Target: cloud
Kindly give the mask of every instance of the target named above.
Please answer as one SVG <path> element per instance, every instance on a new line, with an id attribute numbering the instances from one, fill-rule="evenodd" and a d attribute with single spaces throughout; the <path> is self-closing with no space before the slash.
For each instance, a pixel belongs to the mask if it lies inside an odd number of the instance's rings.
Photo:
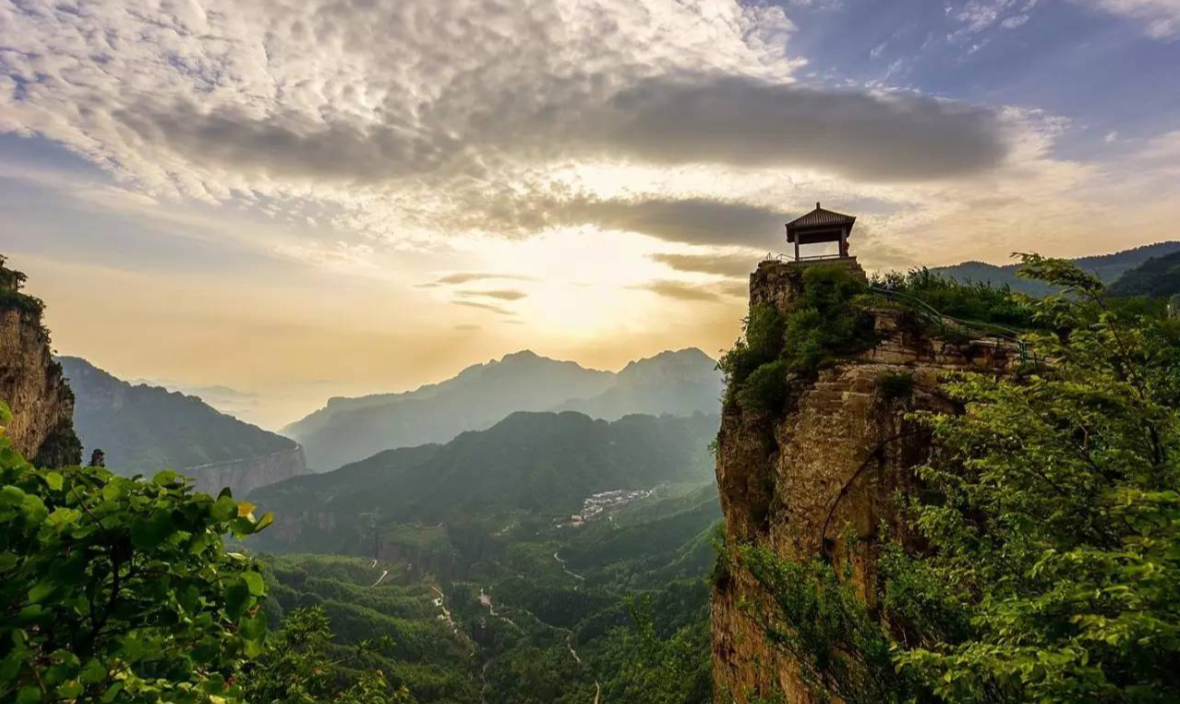
<path id="1" fill-rule="evenodd" d="M 720 164 L 745 168 L 808 167 L 853 178 L 887 182 L 937 179 L 988 170 L 1001 162 L 1007 152 L 995 113 L 985 109 L 913 95 L 879 95 L 849 91 L 825 91 L 745 77 L 690 73 L 646 79 L 612 94 L 583 89 L 547 94 L 522 102 L 494 101 L 457 125 L 413 123 L 403 116 L 384 113 L 375 124 L 358 124 L 347 118 L 326 121 L 285 110 L 254 117 L 237 106 L 208 112 L 185 100 L 166 106 L 140 105 L 113 113 L 142 142 L 167 149 L 190 163 L 256 177 L 288 177 L 363 182 L 467 173 L 500 160 L 545 164 L 568 158 L 633 160 L 660 165 Z M 432 108 L 448 114 L 461 107 L 441 104 Z"/>
<path id="2" fill-rule="evenodd" d="M 424 288 L 435 287 L 443 285 L 459 285 L 474 282 L 493 280 L 533 281 L 535 277 L 520 275 L 483 272 L 460 272 L 443 276 L 431 282 L 421 284 L 417 287 Z"/>
<path id="3" fill-rule="evenodd" d="M 742 254 L 690 254 L 656 253 L 649 256 L 652 260 L 662 263 L 676 270 L 686 272 L 713 274 L 730 277 L 745 277 L 755 269 L 761 257 Z"/>
<path id="4" fill-rule="evenodd" d="M 744 286 L 740 291 L 729 285 L 715 286 L 706 286 L 689 284 L 677 281 L 667 280 L 658 280 L 636 286 L 637 289 L 649 291 L 658 295 L 683 301 L 696 302 L 721 302 L 726 296 L 742 296 L 746 293 Z"/>
<path id="5" fill-rule="evenodd" d="M 452 329 L 463 332 L 472 332 L 482 330 L 481 326 L 472 324 L 460 324 L 452 326 Z"/>
<path id="6" fill-rule="evenodd" d="M 669 241 L 703 245 L 744 245 L 756 248 L 777 247 L 785 235 L 784 224 L 793 217 L 777 209 L 744 203 L 703 197 L 677 199 L 656 197 L 628 199 L 575 199 L 567 202 L 548 204 L 548 216 L 556 224 L 592 224 L 602 228 L 633 231 Z"/>
<path id="7" fill-rule="evenodd" d="M 673 164 L 704 162 L 751 167 L 814 167 L 852 178 L 879 181 L 927 180 L 971 173 L 997 166 L 1007 154 L 996 115 L 989 110 L 917 96 L 824 91 L 733 76 L 702 79 L 690 76 L 679 80 L 653 79 L 614 96 L 606 120 L 594 119 L 603 142 L 625 154 L 658 163 Z M 593 141 L 592 130 L 582 138 Z"/>
<path id="8" fill-rule="evenodd" d="M 1076 3 L 1090 6 L 1109 13 L 1146 22 L 1146 31 L 1149 36 L 1159 39 L 1174 39 L 1180 35 L 1180 0 L 1072 0 Z"/>
<path id="9" fill-rule="evenodd" d="M 531 234 L 565 217 L 547 213 L 546 203 L 608 221 L 642 216 L 648 233 L 672 238 L 656 197 L 686 203 L 678 210 L 720 211 L 707 201 L 742 201 L 714 186 L 691 193 L 647 194 L 647 206 L 592 205 L 621 198 L 570 175 L 577 164 L 646 165 L 656 169 L 803 170 L 880 183 L 920 182 L 983 173 L 1003 162 L 1010 151 L 1001 116 L 987 108 L 911 94 L 802 87 L 793 74 L 804 64 L 786 51 L 795 28 L 780 7 L 727 0 L 607 0 L 515 2 L 511 0 L 406 0 L 394 3 L 256 0 L 247 7 L 225 0 L 188 4 L 151 0 L 130 11 L 120 0 L 92 0 L 81 13 L 49 0 L 0 5 L 6 48 L 0 55 L 0 131 L 42 135 L 111 172 L 123 186 L 162 199 L 190 198 L 218 204 L 233 202 L 271 214 L 290 212 L 386 243 L 425 246 L 470 234 Z M 747 240 L 758 213 L 732 206 L 723 225 L 745 217 Z M 544 203 L 517 203 L 536 194 Z M 699 231 L 683 241 L 705 241 Z"/>
<path id="10" fill-rule="evenodd" d="M 475 301 L 461 300 L 453 300 L 452 303 L 456 305 L 490 311 L 507 316 L 515 315 L 512 311 L 497 305 Z"/>
<path id="11" fill-rule="evenodd" d="M 462 291 L 457 291 L 458 295 L 466 297 L 483 297 L 492 298 L 505 301 L 515 301 L 527 297 L 528 294 L 517 290 L 489 290 L 485 291 L 473 290 L 466 290 Z"/>

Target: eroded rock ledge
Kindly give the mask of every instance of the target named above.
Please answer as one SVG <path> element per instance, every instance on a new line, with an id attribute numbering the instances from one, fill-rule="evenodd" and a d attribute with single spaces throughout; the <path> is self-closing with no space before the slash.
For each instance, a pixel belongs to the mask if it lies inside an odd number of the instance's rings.
<path id="1" fill-rule="evenodd" d="M 914 410 L 952 412 L 956 409 L 940 390 L 941 379 L 950 370 L 1005 371 L 1017 361 L 1018 352 L 1013 346 L 988 340 L 943 340 L 931 335 L 905 309 L 870 307 L 877 343 L 819 371 L 817 378 L 793 382 L 784 414 L 750 413 L 731 403 L 723 415 L 718 441 L 716 469 L 727 545 L 765 545 L 784 558 L 806 561 L 820 556 L 852 563 L 852 581 L 865 594 L 864 585 L 873 583 L 876 567 L 879 526 L 896 526 L 895 493 L 913 487 L 910 469 L 927 458 L 931 445 L 928 433 L 904 416 Z M 795 665 L 769 643 L 753 615 L 769 598 L 759 583 L 738 563 L 717 580 L 712 601 L 713 671 L 718 701 L 744 702 L 782 692 L 790 703 L 820 701 L 798 678 Z M 750 304 L 769 303 L 785 316 L 801 293 L 803 264 L 766 260 L 751 277 Z M 864 274 L 853 258 L 839 262 L 863 278 Z M 900 395 L 888 379 L 909 378 Z"/>

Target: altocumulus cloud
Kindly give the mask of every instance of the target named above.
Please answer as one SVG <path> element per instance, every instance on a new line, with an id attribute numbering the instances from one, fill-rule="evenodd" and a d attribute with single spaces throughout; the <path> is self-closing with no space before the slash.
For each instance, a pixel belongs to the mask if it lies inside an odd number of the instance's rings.
<path id="1" fill-rule="evenodd" d="M 545 96 L 545 101 L 495 102 L 479 111 L 478 119 L 450 129 L 443 122 L 412 125 L 394 113 L 379 116 L 386 121 L 362 126 L 341 120 L 324 123 L 286 112 L 256 118 L 238 109 L 204 113 L 189 101 L 164 109 L 142 104 L 114 115 L 146 143 L 166 148 L 192 163 L 272 176 L 367 181 L 425 176 L 435 173 L 470 173 L 477 165 L 498 158 L 544 164 L 567 158 L 636 160 L 665 165 L 711 164 L 745 167 L 809 167 L 869 181 L 927 180 L 973 173 L 998 165 L 1006 154 L 997 117 L 989 111 L 921 97 L 820 91 L 741 77 L 691 76 L 651 79 L 607 97 L 585 89 Z M 435 104 L 431 109 L 449 115 L 462 106 Z"/>
<path id="2" fill-rule="evenodd" d="M 780 7 L 723 0 L 536 0 L 481 0 L 365 2 L 359 0 L 142 2 L 131 12 L 118 0 L 95 0 L 75 7 L 52 0 L 0 4 L 5 46 L 0 53 L 0 131 L 41 134 L 101 165 L 148 194 L 214 201 L 312 202 L 334 211 L 333 224 L 399 238 L 418 227 L 443 237 L 457 226 L 527 233 L 555 225 L 589 224 L 689 243 L 761 245 L 778 235 L 784 215 L 731 193 L 604 195 L 562 176 L 572 162 L 737 169 L 804 169 L 867 182 L 898 183 L 971 176 L 1003 163 L 1009 151 L 1002 117 L 987 109 L 910 94 L 819 90 L 798 85 L 788 49 L 793 26 Z M 504 191 L 519 201 L 505 208 Z"/>

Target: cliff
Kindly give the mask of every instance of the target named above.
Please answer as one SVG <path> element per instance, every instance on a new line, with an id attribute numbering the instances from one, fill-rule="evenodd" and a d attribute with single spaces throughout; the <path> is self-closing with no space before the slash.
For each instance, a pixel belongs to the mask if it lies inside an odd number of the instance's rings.
<path id="1" fill-rule="evenodd" d="M 217 411 L 197 397 L 147 385 L 132 385 L 77 357 L 62 357 L 59 361 L 77 397 L 74 421 L 87 452 L 97 448 L 104 450 L 107 467 L 120 474 L 150 476 L 164 469 L 173 469 L 195 479 L 197 489 L 214 495 L 228 485 L 239 498 L 259 487 L 305 473 L 303 449 L 292 440 L 264 430 Z"/>
<path id="2" fill-rule="evenodd" d="M 7 403 L 14 416 L 6 425 L 6 432 L 15 450 L 39 466 L 55 467 L 81 463 L 81 447 L 74 432 L 72 421 L 74 398 L 58 364 L 52 359 L 49 334 L 42 324 L 42 302 L 20 291 L 25 275 L 4 267 L 5 259 L 0 255 L 0 399 Z"/>
<path id="3" fill-rule="evenodd" d="M 195 490 L 215 495 L 224 487 L 229 487 L 235 497 L 246 497 L 252 490 L 305 474 L 306 470 L 303 449 L 296 445 L 290 448 L 276 451 L 262 456 L 237 459 L 184 469 L 183 473 L 195 480 Z"/>
<path id="4" fill-rule="evenodd" d="M 862 587 L 874 581 L 880 527 L 896 527 L 895 493 L 914 488 L 910 470 L 930 453 L 929 435 L 905 416 L 913 410 L 955 411 L 938 389 L 945 372 L 965 369 L 1002 371 L 1015 361 L 1015 347 L 990 340 L 938 339 L 906 309 L 866 304 L 865 311 L 872 321 L 872 343 L 822 366 L 815 375 L 784 376 L 788 391 L 784 409 L 767 412 L 744 410 L 740 403 L 726 403 L 718 436 L 716 467 L 727 546 L 753 545 L 769 547 L 782 558 L 803 561 L 821 557 L 851 565 L 850 578 L 861 594 L 872 594 Z M 789 703 L 822 701 L 801 681 L 792 660 L 768 641 L 757 617 L 770 597 L 740 561 L 731 561 L 716 581 L 712 602 L 713 675 L 719 702 L 731 696 L 740 704 L 757 697 L 771 698 L 781 692 Z M 767 260 L 751 277 L 750 304 L 770 304 L 786 317 L 802 294 L 804 265 Z M 858 277 L 865 277 L 854 259 L 842 262 Z"/>

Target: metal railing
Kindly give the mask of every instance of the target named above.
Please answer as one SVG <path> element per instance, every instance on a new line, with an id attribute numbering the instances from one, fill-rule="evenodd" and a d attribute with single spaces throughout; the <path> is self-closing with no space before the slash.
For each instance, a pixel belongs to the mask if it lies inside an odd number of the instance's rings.
<path id="1" fill-rule="evenodd" d="M 1000 341 L 1014 344 L 1018 347 L 1021 363 L 1027 363 L 1031 360 L 1033 364 L 1038 364 L 1035 352 L 1031 351 L 1027 342 L 1023 339 L 1021 331 L 993 323 L 956 318 L 942 313 L 924 301 L 914 296 L 878 286 L 869 286 L 870 292 L 880 295 L 908 306 L 928 321 L 937 325 L 944 334 L 951 331 L 967 334 L 975 332 Z"/>

